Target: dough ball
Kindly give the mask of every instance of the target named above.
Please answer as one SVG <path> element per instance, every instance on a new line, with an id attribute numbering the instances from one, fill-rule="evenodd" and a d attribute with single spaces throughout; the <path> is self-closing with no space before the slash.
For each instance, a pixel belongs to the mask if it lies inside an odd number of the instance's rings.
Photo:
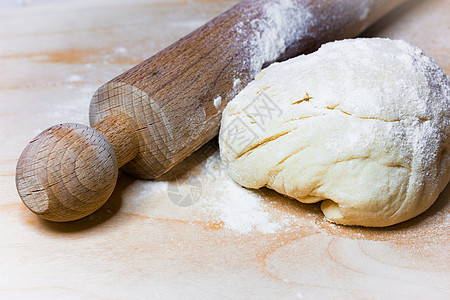
<path id="1" fill-rule="evenodd" d="M 417 48 L 404 42 L 377 38 L 338 41 L 326 44 L 314 53 L 297 57 L 281 63 L 275 63 L 265 69 L 229 103 L 223 114 L 219 139 L 221 158 L 227 162 L 230 176 L 244 187 L 257 189 L 265 186 L 304 203 L 322 202 L 321 208 L 327 219 L 340 224 L 381 227 L 398 223 L 417 216 L 431 206 L 450 180 L 450 88 L 449 78 L 436 62 Z"/>

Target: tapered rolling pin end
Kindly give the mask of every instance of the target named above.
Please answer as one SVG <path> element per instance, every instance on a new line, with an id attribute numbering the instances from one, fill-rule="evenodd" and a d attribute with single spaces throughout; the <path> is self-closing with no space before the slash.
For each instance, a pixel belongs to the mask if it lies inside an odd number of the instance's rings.
<path id="1" fill-rule="evenodd" d="M 137 146 L 131 131 L 131 138 L 123 135 L 130 134 L 125 127 L 120 127 L 117 119 L 108 119 L 95 129 L 84 125 L 70 123 L 53 126 L 40 134 L 27 145 L 19 159 L 16 170 L 16 184 L 18 192 L 23 202 L 31 211 L 47 220 L 59 222 L 73 221 L 84 217 L 94 212 L 106 202 L 111 195 L 115 187 L 118 175 L 118 168 L 123 164 L 132 159 L 137 153 Z M 117 154 L 113 143 L 119 146 L 121 153 Z M 109 132 L 105 134 L 99 130 L 109 128 Z M 127 144 L 127 146 L 120 145 L 120 140 Z M 124 136 L 125 141 L 119 138 Z M 128 152 L 125 158 L 124 152 Z"/>

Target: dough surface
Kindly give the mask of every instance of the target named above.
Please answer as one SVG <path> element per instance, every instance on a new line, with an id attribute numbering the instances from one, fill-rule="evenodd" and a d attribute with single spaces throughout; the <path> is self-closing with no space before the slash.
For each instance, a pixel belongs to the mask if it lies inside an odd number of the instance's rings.
<path id="1" fill-rule="evenodd" d="M 322 202 L 321 208 L 327 219 L 338 224 L 383 227 L 413 218 L 430 207 L 450 180 L 450 81 L 444 71 L 429 57 L 419 49 L 404 42 L 374 38 L 338 41 L 326 44 L 314 53 L 297 57 L 281 63 L 275 63 L 265 69 L 229 103 L 223 113 L 219 138 L 221 158 L 227 163 L 230 176 L 244 187 L 257 189 L 265 186 L 304 203 Z"/>

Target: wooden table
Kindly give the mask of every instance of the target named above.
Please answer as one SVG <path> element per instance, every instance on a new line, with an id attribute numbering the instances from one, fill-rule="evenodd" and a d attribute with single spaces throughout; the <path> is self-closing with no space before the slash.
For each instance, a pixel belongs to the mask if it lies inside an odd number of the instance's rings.
<path id="1" fill-rule="evenodd" d="M 410 221 L 386 229 L 370 229 L 332 225 L 324 220 L 318 205 L 308 205 L 289 200 L 269 190 L 247 191 L 235 185 L 225 174 L 217 153 L 217 142 L 213 140 L 158 181 L 142 181 L 120 174 L 119 184 L 112 197 L 100 211 L 80 221 L 62 224 L 46 222 L 31 214 L 21 202 L 15 190 L 14 173 L 16 162 L 23 148 L 39 132 L 52 125 L 65 122 L 88 123 L 89 100 L 97 87 L 186 34 L 237 2 L 229 0 L 203 0 L 185 1 L 141 0 L 125 1 L 82 1 L 46 2 L 23 6 L 4 7 L 0 9 L 0 154 L 0 244 L 0 299 L 59 299 L 163 299 L 174 298 L 197 299 L 227 298 L 232 299 L 347 299 L 352 298 L 375 299 L 450 299 L 449 233 L 450 185 L 446 188 L 437 201 L 427 212 Z M 364 35 L 402 38 L 422 48 L 450 73 L 449 17 L 450 0 L 431 0 L 409 2 L 368 30 Z"/>

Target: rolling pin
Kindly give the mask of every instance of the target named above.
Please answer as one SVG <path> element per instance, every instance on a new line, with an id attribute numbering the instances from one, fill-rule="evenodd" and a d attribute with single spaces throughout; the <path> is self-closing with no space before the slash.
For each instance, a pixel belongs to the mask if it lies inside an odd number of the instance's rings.
<path id="1" fill-rule="evenodd" d="M 18 192 L 25 205 L 33 212 L 48 220 L 60 222 L 76 220 L 87 216 L 102 206 L 113 192 L 118 176 L 118 169 L 138 178 L 151 179 L 160 176 L 218 134 L 221 113 L 225 106 L 262 68 L 275 61 L 281 61 L 300 54 L 312 52 L 325 42 L 356 36 L 369 25 L 404 1 L 402 0 L 247 0 L 241 2 L 188 35 L 100 87 L 92 97 L 89 113 L 91 127 L 79 124 L 67 123 L 54 126 L 41 133 L 28 144 L 19 158 L 16 170 L 16 184 Z"/>

